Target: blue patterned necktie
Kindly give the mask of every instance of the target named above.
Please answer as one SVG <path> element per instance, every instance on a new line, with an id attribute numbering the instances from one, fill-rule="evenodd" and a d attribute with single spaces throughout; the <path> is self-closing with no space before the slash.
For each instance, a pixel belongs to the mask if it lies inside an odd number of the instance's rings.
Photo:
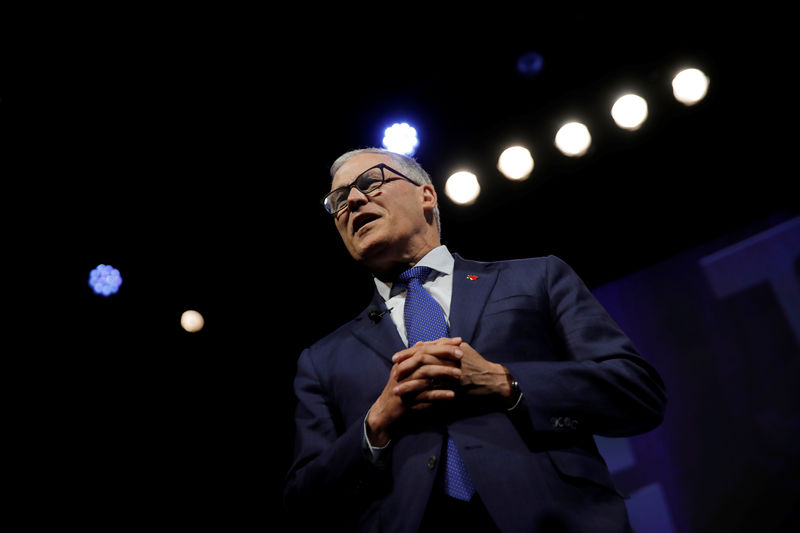
<path id="1" fill-rule="evenodd" d="M 404 308 L 404 318 L 409 346 L 413 346 L 416 342 L 436 340 L 449 335 L 447 324 L 441 307 L 422 285 L 423 281 L 427 278 L 431 271 L 430 267 L 414 267 L 401 274 L 398 278 L 398 282 L 407 286 L 407 291 Z M 446 494 L 455 498 L 466 501 L 470 500 L 475 491 L 472 481 L 452 439 L 448 437 L 448 444 L 446 454 L 446 470 L 444 478 L 444 489 Z"/>

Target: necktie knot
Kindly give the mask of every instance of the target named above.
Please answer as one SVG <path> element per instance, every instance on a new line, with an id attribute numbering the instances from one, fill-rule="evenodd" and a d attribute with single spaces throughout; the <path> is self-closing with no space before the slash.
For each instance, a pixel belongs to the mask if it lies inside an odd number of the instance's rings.
<path id="1" fill-rule="evenodd" d="M 432 269 L 429 267 L 421 266 L 417 266 L 409 269 L 405 271 L 398 276 L 398 282 L 404 284 L 408 284 L 413 280 L 417 280 L 420 284 L 428 277 Z"/>
<path id="2" fill-rule="evenodd" d="M 448 336 L 448 328 L 442 308 L 421 284 L 430 273 L 432 269 L 428 267 L 414 267 L 398 275 L 397 287 L 407 287 L 407 292 L 405 300 L 404 311 L 407 339 L 410 346 L 419 341 L 429 341 Z"/>

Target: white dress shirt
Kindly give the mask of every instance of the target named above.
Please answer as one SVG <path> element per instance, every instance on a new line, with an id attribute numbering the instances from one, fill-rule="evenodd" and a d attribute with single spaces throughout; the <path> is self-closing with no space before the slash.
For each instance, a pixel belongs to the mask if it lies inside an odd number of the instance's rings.
<path id="1" fill-rule="evenodd" d="M 441 306 L 449 328 L 450 305 L 452 294 L 454 263 L 453 257 L 445 245 L 440 245 L 429 252 L 414 266 L 424 266 L 432 269 L 430 274 L 422 285 Z M 390 311 L 390 315 L 404 343 L 408 345 L 404 316 L 404 308 L 406 293 L 404 289 L 392 291 L 393 284 L 374 278 L 378 292 L 383 298 L 387 307 Z"/>
<path id="2" fill-rule="evenodd" d="M 449 328 L 449 314 L 452 295 L 452 285 L 454 266 L 454 260 L 446 246 L 442 245 L 428 252 L 415 266 L 424 266 L 433 269 L 422 285 L 442 307 Z M 408 345 L 404 316 L 404 308 L 406 293 L 405 289 L 392 291 L 393 283 L 384 281 L 374 278 L 378 292 L 383 298 L 393 321 L 404 344 Z M 367 436 L 365 416 L 363 443 L 374 461 L 378 461 L 382 452 L 390 443 L 383 447 L 372 446 Z"/>
<path id="3" fill-rule="evenodd" d="M 429 252 L 414 266 L 424 266 L 433 269 L 422 285 L 442 307 L 449 328 L 450 306 L 452 295 L 454 264 L 454 258 L 445 245 L 440 245 Z M 387 307 L 390 311 L 390 315 L 405 345 L 408 345 L 404 316 L 404 308 L 406 293 L 405 289 L 392 291 L 393 284 L 374 278 L 378 292 L 383 298 Z M 379 448 L 372 446 L 367 436 L 365 417 L 364 430 L 364 445 L 375 462 L 379 459 L 381 453 L 388 445 Z M 515 410 L 523 395 L 520 394 L 515 404 L 508 411 Z"/>

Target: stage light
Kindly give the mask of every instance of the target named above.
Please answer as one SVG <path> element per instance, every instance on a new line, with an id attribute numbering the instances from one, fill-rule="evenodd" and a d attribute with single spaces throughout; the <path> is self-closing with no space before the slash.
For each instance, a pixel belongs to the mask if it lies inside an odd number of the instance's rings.
<path id="1" fill-rule="evenodd" d="M 611 112 L 612 117 L 615 122 L 620 128 L 633 131 L 639 129 L 647 117 L 648 113 L 648 109 L 647 102 L 640 96 L 633 94 L 626 94 L 618 99 L 612 107 Z"/>
<path id="2" fill-rule="evenodd" d="M 498 168 L 503 175 L 512 180 L 524 180 L 530 175 L 534 167 L 534 160 L 529 150 L 521 146 L 513 146 L 504 150 L 501 154 L 498 160 Z"/>
<path id="3" fill-rule="evenodd" d="M 701 71 L 695 68 L 688 68 L 678 73 L 672 80 L 673 96 L 680 102 L 687 106 L 696 104 L 706 96 L 709 84 L 709 78 Z"/>
<path id="4" fill-rule="evenodd" d="M 385 148 L 393 152 L 411 156 L 415 152 L 419 142 L 416 129 L 406 123 L 396 123 L 385 129 L 384 136 L 382 141 Z"/>
<path id="5" fill-rule="evenodd" d="M 534 51 L 530 51 L 519 56 L 517 63 L 517 69 L 520 74 L 526 77 L 531 78 L 536 77 L 541 71 L 544 65 L 544 57 L 539 53 Z"/>
<path id="6" fill-rule="evenodd" d="M 204 326 L 204 318 L 198 311 L 192 310 L 186 310 L 181 316 L 180 323 L 184 330 L 193 333 L 201 330 Z"/>
<path id="7" fill-rule="evenodd" d="M 445 185 L 445 192 L 450 199 L 454 202 L 461 205 L 468 205 L 473 203 L 476 199 L 480 192 L 480 187 L 476 175 L 470 172 L 465 171 L 461 171 L 455 173 L 448 178 Z"/>
<path id="8" fill-rule="evenodd" d="M 561 127 L 556 134 L 554 142 L 557 148 L 564 154 L 571 157 L 576 157 L 584 155 L 588 150 L 591 143 L 591 136 L 588 129 L 584 124 L 577 122 L 569 122 Z"/>
<path id="9" fill-rule="evenodd" d="M 122 279 L 119 270 L 109 265 L 101 264 L 90 272 L 89 280 L 89 284 L 95 293 L 107 297 L 118 292 L 119 288 L 122 283 Z"/>

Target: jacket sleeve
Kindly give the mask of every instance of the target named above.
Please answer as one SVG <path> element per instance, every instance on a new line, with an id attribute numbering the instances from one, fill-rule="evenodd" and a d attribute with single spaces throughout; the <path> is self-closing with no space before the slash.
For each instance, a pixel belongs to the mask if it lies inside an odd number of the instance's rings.
<path id="1" fill-rule="evenodd" d="M 364 419 L 366 415 L 348 427 L 343 427 L 334 403 L 329 397 L 315 367 L 311 349 L 306 349 L 300 356 L 294 385 L 297 402 L 295 416 L 295 447 L 294 460 L 286 479 L 284 491 L 284 505 L 291 512 L 295 512 L 302 518 L 312 518 L 307 515 L 311 509 L 318 518 L 323 516 L 328 527 L 337 522 L 343 522 L 363 514 L 365 506 L 380 492 L 382 480 L 386 477 L 385 470 L 380 462 L 373 461 L 364 443 Z"/>
<path id="2" fill-rule="evenodd" d="M 649 431 L 662 423 L 666 400 L 664 383 L 655 369 L 640 356 L 630 340 L 621 330 L 572 269 L 564 261 L 549 255 L 545 277 L 545 292 L 554 334 L 562 351 L 562 358 L 551 361 L 515 361 L 506 365 L 517 380 L 524 396 L 521 412 L 527 412 L 535 430 L 564 432 L 583 431 L 603 436 L 616 437 L 628 436 Z"/>

